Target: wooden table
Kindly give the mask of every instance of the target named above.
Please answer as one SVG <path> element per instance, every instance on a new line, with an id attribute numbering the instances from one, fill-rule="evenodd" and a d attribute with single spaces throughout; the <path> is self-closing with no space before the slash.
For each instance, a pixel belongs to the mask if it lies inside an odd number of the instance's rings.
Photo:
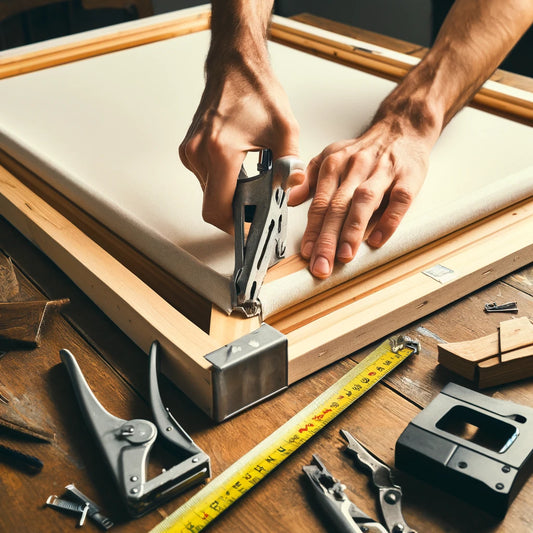
<path id="1" fill-rule="evenodd" d="M 69 348 L 75 355 L 97 397 L 110 412 L 122 418 L 150 418 L 147 400 L 147 358 L 45 257 L 0 216 L 0 249 L 14 261 L 21 290 L 19 299 L 70 298 L 72 304 L 45 324 L 40 347 L 32 351 L 10 351 L 0 361 L 0 392 L 8 396 L 21 413 L 56 433 L 53 444 L 30 442 L 1 432 L 0 442 L 42 458 L 44 465 L 42 472 L 32 477 L 0 462 L 0 484 L 2 496 L 0 531 L 43 532 L 67 531 L 75 527 L 77 518 L 43 507 L 48 495 L 62 493 L 65 485 L 72 483 L 102 506 L 116 524 L 114 532 L 148 531 L 195 492 L 195 488 L 139 520 L 128 520 L 122 511 L 109 473 L 84 424 L 69 381 L 58 355 L 60 348 Z M 353 469 L 351 459 L 343 455 L 339 429 L 347 429 L 390 466 L 394 464 L 394 444 L 406 425 L 449 381 L 470 385 L 437 365 L 437 342 L 473 339 L 493 332 L 505 315 L 483 313 L 483 305 L 488 302 L 518 301 L 519 315 L 533 317 L 533 264 L 400 331 L 421 341 L 423 351 L 404 364 L 291 457 L 282 466 L 210 526 L 212 531 L 223 532 L 312 532 L 331 531 L 323 515 L 319 514 L 303 479 L 302 468 L 316 453 L 323 459 L 332 473 L 343 481 L 352 500 L 371 516 L 378 517 L 376 501 L 364 475 Z M 162 395 L 167 406 L 198 444 L 210 455 L 214 476 L 223 471 L 343 375 L 375 347 L 368 347 L 292 386 L 289 390 L 222 424 L 216 425 L 167 380 L 161 379 Z M 501 524 L 475 508 L 399 471 L 395 479 L 404 487 L 404 514 L 408 523 L 419 531 L 499 531 L 518 532 L 533 530 L 533 478 L 527 482 Z M 485 393 L 533 407 L 532 379 L 487 390 Z M 90 521 L 84 526 L 86 531 L 99 531 Z"/>

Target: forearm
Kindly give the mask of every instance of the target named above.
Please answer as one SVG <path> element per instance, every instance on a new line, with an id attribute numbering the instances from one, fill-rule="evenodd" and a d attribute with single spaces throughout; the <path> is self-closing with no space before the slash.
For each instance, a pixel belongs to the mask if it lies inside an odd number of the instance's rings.
<path id="1" fill-rule="evenodd" d="M 298 158 L 299 130 L 287 97 L 271 68 L 267 46 L 267 34 L 273 0 L 215 0 L 212 4 L 212 35 L 210 48 L 206 62 L 206 82 L 200 103 L 193 118 L 192 123 L 180 147 L 180 157 L 185 166 L 196 175 L 204 192 L 204 199 L 202 213 L 205 220 L 231 233 L 233 227 L 232 205 L 237 179 L 247 152 L 266 148 L 271 149 L 274 160 L 287 156 Z M 289 187 L 299 183 L 303 180 L 303 172 L 295 168 L 288 180 Z"/>
<path id="2" fill-rule="evenodd" d="M 206 65 L 208 75 L 210 69 L 216 69 L 217 65 L 247 62 L 264 62 L 268 56 L 266 41 L 267 31 L 273 4 L 273 0 L 214 0 L 212 4 L 211 30 L 212 34 L 210 50 L 207 58 Z"/>
<path id="3" fill-rule="evenodd" d="M 376 116 L 375 121 L 389 117 L 401 116 L 408 119 L 408 126 L 418 133 L 436 140 L 442 129 L 461 108 L 470 100 L 477 90 L 492 73 L 533 21 L 533 2 L 529 0 L 456 0 L 438 35 L 434 45 L 418 66 L 414 68 L 397 88 L 383 103 Z"/>

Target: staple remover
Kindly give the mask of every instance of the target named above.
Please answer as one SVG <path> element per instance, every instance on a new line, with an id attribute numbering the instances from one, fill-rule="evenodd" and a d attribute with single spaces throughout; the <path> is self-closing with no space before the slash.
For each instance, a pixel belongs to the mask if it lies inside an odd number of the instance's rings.
<path id="1" fill-rule="evenodd" d="M 370 475 L 373 487 L 377 490 L 379 499 L 379 504 L 387 529 L 391 533 L 417 533 L 413 529 L 408 526 L 403 517 L 401 509 L 402 492 L 401 487 L 393 483 L 391 469 L 386 465 L 380 461 L 373 455 L 358 441 L 346 430 L 340 430 L 341 436 L 348 442 L 345 452 L 353 456 L 356 464 L 362 470 Z"/>
<path id="2" fill-rule="evenodd" d="M 60 350 L 60 356 L 68 371 L 79 404 L 87 424 L 106 459 L 127 510 L 132 517 L 140 517 L 177 494 L 195 484 L 205 480 L 210 476 L 210 459 L 193 441 L 164 406 L 160 396 L 157 378 L 159 363 L 159 344 L 155 342 L 151 345 L 149 367 L 149 389 L 150 401 L 154 422 L 140 419 L 124 420 L 110 414 L 98 401 L 89 387 L 72 353 L 67 350 Z M 161 443 L 181 461 L 150 480 L 145 479 L 150 452 L 159 435 Z"/>
<path id="3" fill-rule="evenodd" d="M 322 508 L 328 515 L 335 526 L 335 530 L 339 533 L 387 533 L 387 531 L 382 525 L 371 518 L 349 500 L 344 491 L 346 487 L 340 481 L 333 477 L 319 458 L 313 454 L 313 459 L 311 464 L 303 467 L 304 472 L 311 483 L 315 494 Z"/>
<path id="4" fill-rule="evenodd" d="M 378 490 L 379 498 L 379 505 L 385 526 L 368 516 L 352 502 L 348 498 L 344 491 L 346 486 L 331 475 L 318 457 L 314 456 L 312 464 L 303 468 L 312 485 L 322 507 L 329 514 L 339 533 L 417 533 L 407 525 L 402 515 L 401 508 L 402 491 L 400 487 L 392 482 L 390 469 L 372 455 L 347 431 L 341 429 L 341 434 L 348 443 L 346 451 L 354 456 L 356 465 L 371 475 L 372 484 Z"/>
<path id="5" fill-rule="evenodd" d="M 304 162 L 294 157 L 284 157 L 273 162 L 271 149 L 262 149 L 257 167 L 259 174 L 249 177 L 242 166 L 237 182 L 233 203 L 235 246 L 235 266 L 232 281 L 232 305 L 234 310 L 239 310 L 249 317 L 261 314 L 261 306 L 259 298 L 259 292 L 268 269 L 284 257 L 286 246 L 288 199 L 287 180 L 294 169 L 304 170 Z"/>

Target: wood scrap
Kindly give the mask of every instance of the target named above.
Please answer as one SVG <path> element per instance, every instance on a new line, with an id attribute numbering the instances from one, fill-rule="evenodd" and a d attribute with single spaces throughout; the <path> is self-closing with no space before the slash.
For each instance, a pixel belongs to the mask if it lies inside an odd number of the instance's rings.
<path id="1" fill-rule="evenodd" d="M 500 323 L 499 331 L 474 340 L 452 343 L 438 344 L 438 363 L 473 382 L 480 388 L 484 388 L 502 384 L 533 376 L 533 325 L 527 316 L 509 320 Z"/>
<path id="2" fill-rule="evenodd" d="M 511 360 L 503 362 L 500 361 L 499 357 L 494 357 L 479 363 L 476 382 L 477 388 L 486 388 L 491 387 L 533 376 L 533 346 L 529 356 L 524 356 L 520 358 L 520 364 L 516 366 L 515 361 Z"/>
<path id="3" fill-rule="evenodd" d="M 0 409 L 0 433 L 4 430 L 18 434 L 25 435 L 44 442 L 51 442 L 55 440 L 55 434 L 48 429 L 39 426 L 10 405 L 9 409 L 5 408 Z"/>
<path id="4" fill-rule="evenodd" d="M 19 285 L 11 259 L 0 251 L 0 302 L 13 301 L 19 293 Z"/>
<path id="5" fill-rule="evenodd" d="M 502 361 L 507 360 L 507 353 L 520 348 L 526 347 L 533 344 L 533 325 L 526 316 L 517 319 L 505 321 L 500 323 L 500 348 Z"/>
<path id="6" fill-rule="evenodd" d="M 499 336 L 497 332 L 474 340 L 452 343 L 438 344 L 438 357 L 439 363 L 466 378 L 474 381 L 477 367 L 480 362 L 499 355 Z"/>
<path id="7" fill-rule="evenodd" d="M 41 330 L 46 317 L 49 312 L 59 309 L 70 302 L 67 298 L 62 300 L 42 301 L 10 302 L 0 303 L 0 350 L 27 349 L 38 347 Z"/>

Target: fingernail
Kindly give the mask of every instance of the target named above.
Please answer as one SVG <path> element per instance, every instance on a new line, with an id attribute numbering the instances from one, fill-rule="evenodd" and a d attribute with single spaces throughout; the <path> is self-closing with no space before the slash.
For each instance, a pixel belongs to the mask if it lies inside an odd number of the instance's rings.
<path id="1" fill-rule="evenodd" d="M 343 242 L 339 247 L 338 249 L 337 256 L 340 260 L 346 260 L 350 261 L 353 257 L 353 251 L 351 245 L 347 242 Z"/>
<path id="2" fill-rule="evenodd" d="M 381 245 L 383 239 L 383 235 L 381 231 L 377 230 L 370 235 L 370 236 L 367 241 L 370 246 L 377 247 Z"/>
<path id="3" fill-rule="evenodd" d="M 304 244 L 303 245 L 301 249 L 302 256 L 307 259 L 311 256 L 313 249 L 314 243 L 311 241 L 309 241 Z"/>
<path id="4" fill-rule="evenodd" d="M 315 276 L 320 277 L 325 277 L 329 276 L 330 272 L 330 266 L 329 262 L 325 257 L 321 256 L 317 256 L 313 263 L 312 268 L 312 272 Z"/>

